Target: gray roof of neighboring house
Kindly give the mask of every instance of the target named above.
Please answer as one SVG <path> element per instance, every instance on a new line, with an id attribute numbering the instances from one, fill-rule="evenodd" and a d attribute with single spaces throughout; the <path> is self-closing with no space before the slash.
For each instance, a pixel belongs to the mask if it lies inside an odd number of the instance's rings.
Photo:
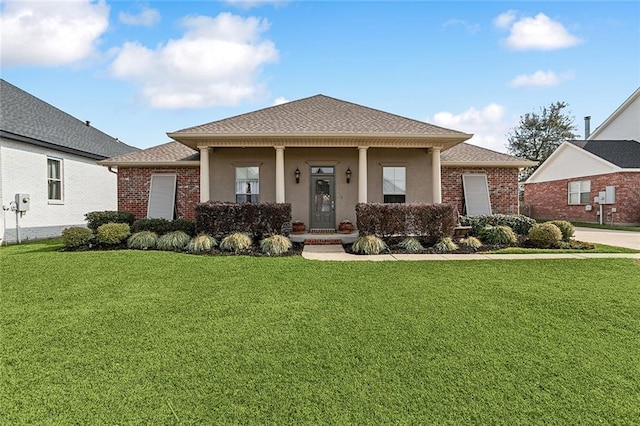
<path id="1" fill-rule="evenodd" d="M 0 136 L 94 159 L 102 159 L 139 150 L 121 142 L 80 120 L 20 89 L 0 78 Z"/>
<path id="2" fill-rule="evenodd" d="M 640 142 L 633 140 L 583 140 L 581 141 L 571 141 L 569 142 L 621 168 L 640 168 Z"/>

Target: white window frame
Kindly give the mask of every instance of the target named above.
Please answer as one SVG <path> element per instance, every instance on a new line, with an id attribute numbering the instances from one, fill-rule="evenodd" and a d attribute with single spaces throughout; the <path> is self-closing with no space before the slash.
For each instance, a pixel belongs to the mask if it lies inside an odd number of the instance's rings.
<path id="1" fill-rule="evenodd" d="M 64 176 L 63 159 L 59 158 L 51 157 L 47 157 L 47 163 L 46 168 L 47 172 L 47 198 L 49 204 L 64 204 Z M 50 189 L 50 185 L 55 182 L 59 182 L 60 194 L 60 198 L 49 198 L 51 193 Z M 59 166 L 59 177 L 53 177 L 50 175 L 50 171 L 49 162 L 51 161 L 57 162 Z"/>
<path id="2" fill-rule="evenodd" d="M 492 209 L 490 197 L 490 192 L 488 184 L 487 174 L 467 173 L 462 174 L 464 198 L 466 215 L 470 216 L 483 215 L 488 215 L 492 214 Z"/>
<path id="3" fill-rule="evenodd" d="M 150 181 L 149 192 L 147 207 L 147 218 L 162 218 L 168 220 L 173 220 L 175 216 L 176 202 L 175 203 L 177 184 L 177 175 L 168 173 L 155 173 L 151 175 Z"/>
<path id="4" fill-rule="evenodd" d="M 568 205 L 587 205 L 591 203 L 590 194 L 590 180 L 584 180 L 580 181 L 572 181 L 568 182 L 567 187 L 567 201 Z"/>
<path id="5" fill-rule="evenodd" d="M 234 171 L 235 175 L 234 180 L 235 203 L 244 202 L 248 201 L 238 201 L 238 196 L 246 196 L 247 192 L 240 191 L 240 188 L 246 188 L 246 183 L 254 183 L 251 189 L 251 193 L 252 199 L 248 202 L 255 203 L 260 202 L 260 166 L 254 165 L 245 165 L 241 166 L 235 166 Z M 238 173 L 240 169 L 249 169 L 251 168 L 256 169 L 257 173 L 257 179 L 243 179 L 238 177 Z M 257 185 L 254 184 L 257 182 Z"/>
<path id="6" fill-rule="evenodd" d="M 403 196 L 405 200 L 400 203 L 406 203 L 407 181 L 407 167 L 405 166 L 388 165 L 382 167 L 382 181 L 383 203 L 386 196 Z M 391 191 L 385 191 L 385 181 L 388 181 L 392 183 L 392 187 L 398 189 Z M 403 173 L 403 177 L 401 178 L 397 177 L 397 169 L 402 169 Z M 387 172 L 391 172 L 394 176 L 390 179 L 386 178 Z"/>

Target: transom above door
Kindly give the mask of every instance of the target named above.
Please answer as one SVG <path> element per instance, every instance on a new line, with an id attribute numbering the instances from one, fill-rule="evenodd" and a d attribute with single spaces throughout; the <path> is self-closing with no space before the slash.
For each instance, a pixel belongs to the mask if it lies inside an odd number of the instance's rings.
<path id="1" fill-rule="evenodd" d="M 311 169 L 311 179 L 310 198 L 311 202 L 310 211 L 310 229 L 335 229 L 336 220 L 335 219 L 335 171 L 333 166 L 313 166 Z"/>

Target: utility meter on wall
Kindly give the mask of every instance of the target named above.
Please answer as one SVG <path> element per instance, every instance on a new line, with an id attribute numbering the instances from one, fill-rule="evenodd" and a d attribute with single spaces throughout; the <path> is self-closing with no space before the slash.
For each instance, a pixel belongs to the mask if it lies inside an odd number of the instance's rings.
<path id="1" fill-rule="evenodd" d="M 29 210 L 30 204 L 30 195 L 28 194 L 16 194 L 15 197 L 16 210 L 20 212 L 24 212 Z"/>

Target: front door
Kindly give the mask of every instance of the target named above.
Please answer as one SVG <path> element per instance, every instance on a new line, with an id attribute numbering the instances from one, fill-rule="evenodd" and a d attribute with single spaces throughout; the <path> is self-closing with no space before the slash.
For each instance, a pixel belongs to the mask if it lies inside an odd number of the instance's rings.
<path id="1" fill-rule="evenodd" d="M 312 167 L 311 190 L 311 208 L 310 229 L 335 229 L 335 176 L 326 172 L 333 172 L 333 167 L 327 167 L 323 168 L 317 167 Z"/>

